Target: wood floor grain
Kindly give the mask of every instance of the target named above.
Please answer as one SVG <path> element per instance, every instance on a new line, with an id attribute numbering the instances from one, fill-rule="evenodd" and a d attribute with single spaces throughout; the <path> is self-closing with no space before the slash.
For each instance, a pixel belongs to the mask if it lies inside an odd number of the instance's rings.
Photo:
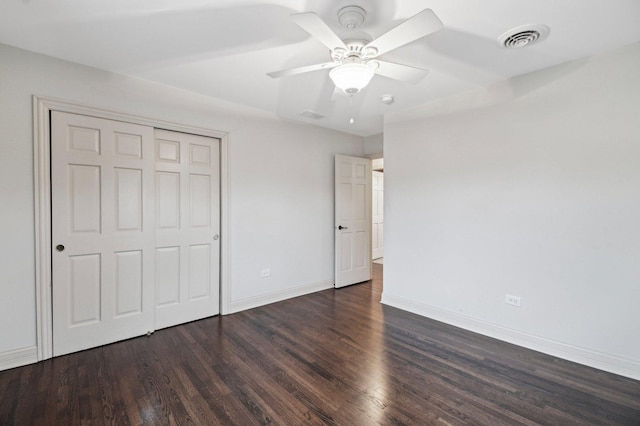
<path id="1" fill-rule="evenodd" d="M 228 316 L 211 318 L 159 331 L 151 335 L 61 357 L 25 367 L 0 372 L 0 425 L 160 425 L 169 424 L 192 425 L 318 425 L 325 424 L 348 425 L 459 425 L 466 424 L 493 425 L 640 425 L 640 382 L 592 369 L 452 327 L 380 304 L 382 265 L 374 265 L 374 281 L 338 290 L 328 290 Z"/>

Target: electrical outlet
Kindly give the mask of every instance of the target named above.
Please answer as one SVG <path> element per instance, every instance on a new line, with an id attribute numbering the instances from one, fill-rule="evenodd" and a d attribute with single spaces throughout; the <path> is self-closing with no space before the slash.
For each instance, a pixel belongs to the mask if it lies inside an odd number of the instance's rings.
<path id="1" fill-rule="evenodd" d="M 269 277 L 271 275 L 270 270 L 271 269 L 263 269 L 261 272 L 261 277 Z"/>
<path id="2" fill-rule="evenodd" d="M 505 303 L 516 306 L 520 307 L 521 305 L 521 299 L 520 297 L 507 294 L 505 296 Z"/>

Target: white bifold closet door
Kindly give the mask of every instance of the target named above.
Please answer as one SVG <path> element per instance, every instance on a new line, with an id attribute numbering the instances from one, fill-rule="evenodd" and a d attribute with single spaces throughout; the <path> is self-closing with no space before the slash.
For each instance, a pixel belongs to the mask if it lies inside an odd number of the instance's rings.
<path id="1" fill-rule="evenodd" d="M 51 118 L 52 250 L 53 354 L 57 356 L 145 334 L 153 330 L 219 314 L 219 140 L 173 132 L 155 130 L 151 127 L 53 111 Z"/>
<path id="2" fill-rule="evenodd" d="M 220 221 L 219 188 L 219 140 L 211 138 L 156 129 L 155 134 L 156 160 L 156 299 L 156 328 L 162 328 L 219 314 L 219 262 L 220 254 L 219 225 Z"/>
<path id="3" fill-rule="evenodd" d="M 57 356 L 144 334 L 154 330 L 154 262 L 155 238 L 153 144 L 153 128 L 125 123 L 66 113 L 52 112 L 51 122 L 52 245 L 53 355 Z"/>

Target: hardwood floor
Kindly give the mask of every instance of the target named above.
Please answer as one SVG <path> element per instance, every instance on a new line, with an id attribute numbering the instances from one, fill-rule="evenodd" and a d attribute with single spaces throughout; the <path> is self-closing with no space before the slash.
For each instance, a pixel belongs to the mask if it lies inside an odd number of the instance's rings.
<path id="1" fill-rule="evenodd" d="M 81 424 L 193 424 L 197 425 L 310 424 L 369 425 L 382 424 L 471 424 L 504 425 L 521 424 L 640 425 L 640 382 L 585 367 L 501 342 L 379 304 L 380 295 L 381 265 L 374 265 L 374 281 L 338 290 L 328 290 L 228 316 L 211 318 L 156 332 L 151 335 L 49 360 L 41 363 L 0 372 L 0 424 L 72 425 Z"/>

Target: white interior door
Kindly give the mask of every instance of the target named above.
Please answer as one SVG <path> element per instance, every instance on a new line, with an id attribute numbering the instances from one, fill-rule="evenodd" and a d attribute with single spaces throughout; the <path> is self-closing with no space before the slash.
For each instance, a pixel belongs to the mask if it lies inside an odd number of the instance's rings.
<path id="1" fill-rule="evenodd" d="M 156 240 L 156 328 L 162 328 L 219 314 L 220 205 L 219 162 L 220 143 L 218 139 L 162 130 L 155 131 L 156 170 L 156 221 L 157 225 Z"/>
<path id="2" fill-rule="evenodd" d="M 372 173 L 372 259 L 382 258 L 384 254 L 383 251 L 384 244 L 383 240 L 384 218 L 383 212 L 384 194 L 384 172 L 374 171 Z"/>
<path id="3" fill-rule="evenodd" d="M 370 159 L 345 156 L 335 156 L 335 287 L 340 287 L 369 280 L 371 276 L 371 164 Z"/>
<path id="4" fill-rule="evenodd" d="M 154 197 L 153 129 L 149 127 L 53 111 L 51 118 L 52 204 L 52 246 L 53 356 L 60 355 L 144 334 L 154 329 L 154 272 L 155 228 L 153 211 Z"/>

